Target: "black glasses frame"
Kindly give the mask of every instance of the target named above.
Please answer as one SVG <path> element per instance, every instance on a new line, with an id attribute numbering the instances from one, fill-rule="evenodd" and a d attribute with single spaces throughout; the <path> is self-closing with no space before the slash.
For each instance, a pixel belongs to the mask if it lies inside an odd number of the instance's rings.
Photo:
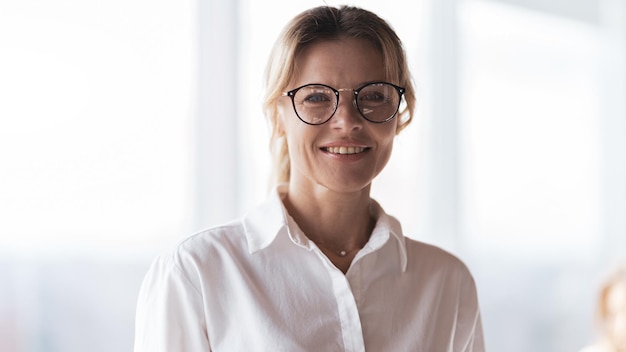
<path id="1" fill-rule="evenodd" d="M 306 84 L 289 91 L 282 93 L 282 96 L 289 96 L 291 99 L 294 111 L 299 119 L 303 122 L 309 125 L 321 125 L 331 120 L 338 108 L 339 104 L 339 93 L 345 91 L 351 91 L 354 93 L 353 98 L 353 104 L 357 109 L 362 117 L 366 120 L 372 123 L 385 123 L 393 119 L 398 113 L 402 100 L 403 94 L 405 93 L 406 89 L 391 83 L 382 81 L 371 82 L 366 83 L 356 89 L 346 88 L 337 89 L 325 84 L 316 83 Z M 334 92 L 336 99 L 335 107 L 331 115 L 325 120 L 319 123 L 312 123 L 304 120 L 297 111 L 295 100 L 295 95 L 299 90 L 311 86 L 322 86 L 328 88 Z M 360 91 L 366 87 L 376 84 L 385 84 L 391 86 L 396 89 L 399 95 L 398 105 L 392 115 L 383 121 L 375 121 L 368 119 L 359 106 L 357 97 Z"/>

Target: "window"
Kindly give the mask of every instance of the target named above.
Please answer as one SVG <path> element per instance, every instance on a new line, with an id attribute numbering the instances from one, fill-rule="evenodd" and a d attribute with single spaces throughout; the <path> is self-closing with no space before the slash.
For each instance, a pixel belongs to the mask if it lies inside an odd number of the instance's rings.
<path id="1" fill-rule="evenodd" d="M 80 247 L 93 249 L 134 245 L 139 248 L 153 244 L 156 238 L 165 239 L 179 236 L 186 229 L 190 204 L 192 174 L 190 139 L 194 57 L 193 27 L 190 2 L 152 2 L 135 0 L 102 3 L 71 1 L 62 4 L 37 1 L 3 4 L 0 13 L 0 44 L 3 53 L 0 58 L 0 97 L 0 161 L 2 168 L 0 179 L 0 215 L 0 247 L 12 253 L 14 248 L 26 255 L 36 249 L 46 252 Z"/>
<path id="2" fill-rule="evenodd" d="M 463 143 L 465 209 L 470 242 L 494 248 L 514 247 L 517 254 L 549 249 L 563 255 L 567 252 L 577 254 L 598 245 L 601 229 L 601 118 L 603 101 L 601 94 L 602 43 L 599 29 L 590 24 L 513 7 L 470 1 L 463 9 L 462 36 L 462 65 L 461 127 Z"/>
<path id="3" fill-rule="evenodd" d="M 462 251 L 473 269 L 478 285 L 487 340 L 489 349 L 513 351 L 560 351 L 581 349 L 593 339 L 593 314 L 599 278 L 618 259 L 624 259 L 624 190 L 624 104 L 624 31 L 617 23 L 623 23 L 624 9 L 615 2 L 575 1 L 559 12 L 556 2 L 513 1 L 517 6 L 505 5 L 498 1 L 469 0 L 459 3 L 459 121 L 459 196 Z M 590 5 L 595 11 L 577 11 Z M 543 8 L 549 2 L 550 12 Z"/>
<path id="4" fill-rule="evenodd" d="M 134 308 L 140 283 L 150 262 L 158 252 L 188 234 L 192 208 L 193 156 L 192 130 L 195 69 L 195 22 L 192 1 L 155 1 L 134 0 L 90 1 L 72 0 L 57 2 L 28 0 L 0 3 L 0 280 L 0 351 L 127 351 L 132 349 Z"/>

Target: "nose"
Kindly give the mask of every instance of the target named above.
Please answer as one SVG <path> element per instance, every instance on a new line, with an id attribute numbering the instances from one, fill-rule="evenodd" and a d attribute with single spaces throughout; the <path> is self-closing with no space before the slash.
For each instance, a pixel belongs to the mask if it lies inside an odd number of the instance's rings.
<path id="1" fill-rule="evenodd" d="M 342 91 L 340 94 L 338 105 L 334 115 L 330 121 L 334 129 L 350 131 L 362 129 L 365 119 L 360 114 L 356 106 L 354 92 L 350 90 L 351 91 Z"/>

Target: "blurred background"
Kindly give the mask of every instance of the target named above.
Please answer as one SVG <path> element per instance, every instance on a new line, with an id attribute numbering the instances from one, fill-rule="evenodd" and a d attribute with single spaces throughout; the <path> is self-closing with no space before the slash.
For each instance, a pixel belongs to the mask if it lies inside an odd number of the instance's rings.
<path id="1" fill-rule="evenodd" d="M 242 215 L 267 196 L 269 171 L 268 128 L 261 112 L 261 79 L 270 47 L 286 20 L 310 6 L 344 4 L 338 1 L 234 0 L 21 0 L 0 0 L 0 350 L 19 352 L 132 351 L 135 303 L 141 280 L 153 258 L 195 232 Z M 418 113 L 413 124 L 398 137 L 390 164 L 373 186 L 373 194 L 388 212 L 401 219 L 407 236 L 441 246 L 465 260 L 477 282 L 488 350 L 509 352 L 576 351 L 595 340 L 594 311 L 598 286 L 604 274 L 626 257 L 626 0 L 469 0 L 365 1 L 349 2 L 374 11 L 391 23 L 405 44 L 418 92 Z"/>

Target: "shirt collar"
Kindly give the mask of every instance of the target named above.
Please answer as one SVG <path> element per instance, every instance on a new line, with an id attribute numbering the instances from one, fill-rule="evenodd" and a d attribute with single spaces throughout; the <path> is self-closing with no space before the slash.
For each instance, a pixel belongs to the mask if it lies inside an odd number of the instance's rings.
<path id="1" fill-rule="evenodd" d="M 252 254 L 269 246 L 281 232 L 286 233 L 294 244 L 309 250 L 315 248 L 314 243 L 307 238 L 289 214 L 284 206 L 282 199 L 287 192 L 287 184 L 281 184 L 274 189 L 267 201 L 252 211 L 243 219 L 243 224 L 250 254 Z M 370 208 L 373 216 L 377 219 L 372 235 L 366 246 L 366 250 L 373 251 L 382 247 L 390 237 L 395 239 L 398 244 L 399 256 L 402 272 L 406 271 L 407 259 L 405 240 L 399 221 L 386 213 L 376 201 L 372 200 Z"/>
<path id="2" fill-rule="evenodd" d="M 405 239 L 400 222 L 392 216 L 386 213 L 376 201 L 372 199 L 371 202 L 370 208 L 373 215 L 377 220 L 376 224 L 369 241 L 366 245 L 366 247 L 371 247 L 373 251 L 383 246 L 390 237 L 396 240 L 398 247 L 398 253 L 402 270 L 404 272 L 406 271 L 407 263 L 407 255 Z"/>
<path id="3" fill-rule="evenodd" d="M 243 224 L 248 245 L 249 251 L 252 254 L 270 245 L 281 231 L 287 230 L 286 213 L 282 201 L 282 197 L 285 193 L 286 189 L 284 185 L 280 185 L 273 190 L 267 201 L 254 209 L 243 218 Z"/>

